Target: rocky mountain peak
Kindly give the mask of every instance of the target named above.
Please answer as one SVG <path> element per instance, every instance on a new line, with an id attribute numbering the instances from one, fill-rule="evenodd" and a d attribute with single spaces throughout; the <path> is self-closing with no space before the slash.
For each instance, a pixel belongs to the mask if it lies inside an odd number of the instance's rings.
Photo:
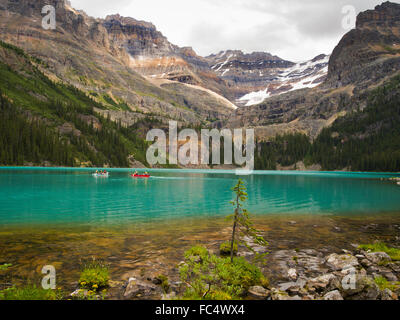
<path id="1" fill-rule="evenodd" d="M 361 85 L 364 87 L 377 82 L 384 77 L 390 71 L 400 69 L 400 4 L 386 2 L 381 5 L 376 6 L 374 10 L 368 10 L 359 14 L 357 18 L 356 27 L 345 35 L 333 51 L 329 66 L 328 78 L 326 85 L 335 88 L 345 86 L 351 84 Z"/>
<path id="2" fill-rule="evenodd" d="M 357 29 L 361 29 L 365 27 L 371 26 L 372 23 L 376 26 L 389 26 L 400 22 L 400 5 L 398 4 L 387 1 L 380 5 L 376 6 L 374 10 L 369 10 L 362 12 L 358 15 L 356 25 Z"/>
<path id="3" fill-rule="evenodd" d="M 106 16 L 105 21 L 105 22 L 118 23 L 123 26 L 138 26 L 143 27 L 148 29 L 152 29 L 156 31 L 156 28 L 152 23 L 144 21 L 140 21 L 135 19 L 131 17 L 124 17 L 119 14 L 113 14 L 115 15 L 110 15 Z"/>

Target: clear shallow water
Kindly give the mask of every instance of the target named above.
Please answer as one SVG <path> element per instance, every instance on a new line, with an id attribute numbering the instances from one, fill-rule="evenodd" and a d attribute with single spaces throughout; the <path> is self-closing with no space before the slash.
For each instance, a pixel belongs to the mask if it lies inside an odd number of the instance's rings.
<path id="1" fill-rule="evenodd" d="M 226 171 L 174 170 L 150 170 L 152 178 L 148 180 L 132 179 L 129 175 L 130 170 L 118 169 L 110 170 L 111 174 L 109 178 L 94 178 L 91 174 L 94 170 L 82 169 L 0 168 L 0 226 L 27 224 L 74 224 L 99 223 L 119 225 L 152 221 L 170 221 L 180 218 L 196 218 L 225 216 L 233 211 L 229 202 L 232 198 L 232 188 L 239 177 Z M 379 180 L 380 178 L 398 176 L 393 174 L 267 172 L 258 172 L 254 175 L 241 177 L 246 181 L 249 195 L 248 209 L 254 214 L 264 215 L 271 214 L 287 214 L 376 215 L 388 212 L 400 212 L 400 187 L 391 182 Z"/>

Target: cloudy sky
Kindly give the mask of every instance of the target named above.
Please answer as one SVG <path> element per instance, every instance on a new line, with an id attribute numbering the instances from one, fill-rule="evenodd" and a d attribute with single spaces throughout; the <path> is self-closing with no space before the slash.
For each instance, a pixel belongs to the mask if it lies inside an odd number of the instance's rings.
<path id="1" fill-rule="evenodd" d="M 239 49 L 246 52 L 261 51 L 266 51 L 292 61 L 298 61 L 310 59 L 321 53 L 330 53 L 341 38 L 348 31 L 343 26 L 343 19 L 348 26 L 350 10 L 345 6 L 352 5 L 357 13 L 364 10 L 373 8 L 383 0 L 111 0 L 70 0 L 75 9 L 82 9 L 92 16 L 101 17 L 115 13 L 151 22 L 174 44 L 193 47 L 197 53 L 204 56 L 213 53 L 228 49 Z M 399 4 L 400 0 L 391 0 Z"/>

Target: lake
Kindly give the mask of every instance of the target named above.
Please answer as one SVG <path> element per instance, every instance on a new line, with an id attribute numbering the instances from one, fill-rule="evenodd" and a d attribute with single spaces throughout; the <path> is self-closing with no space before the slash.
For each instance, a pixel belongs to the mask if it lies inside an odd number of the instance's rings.
<path id="1" fill-rule="evenodd" d="M 0 283 L 6 283 L 9 278 L 21 285 L 31 281 L 41 283 L 41 268 L 45 265 L 56 266 L 58 283 L 66 290 L 74 290 L 84 260 L 94 258 L 102 260 L 109 265 L 112 279 L 119 283 L 119 287 L 138 270 L 155 270 L 161 274 L 168 274 L 183 258 L 184 252 L 197 243 L 217 252 L 221 242 L 228 240 L 231 234 L 231 225 L 223 217 L 232 213 L 231 201 L 233 197 L 231 189 L 239 178 L 228 171 L 174 170 L 151 170 L 152 178 L 147 180 L 137 180 L 129 176 L 131 170 L 110 169 L 110 178 L 93 178 L 93 169 L 19 168 L 0 168 L 0 264 L 11 262 L 12 266 L 6 274 L 0 274 Z M 359 173 L 257 172 L 253 175 L 242 177 L 248 189 L 249 199 L 247 207 L 251 213 L 255 225 L 269 242 L 269 250 L 304 248 L 323 248 L 340 252 L 342 248 L 351 249 L 352 243 L 369 243 L 377 239 L 392 242 L 400 236 L 400 187 L 392 182 L 380 179 L 396 176 L 392 174 Z"/>
<path id="2" fill-rule="evenodd" d="M 184 218 L 199 218 L 220 217 L 232 213 L 231 201 L 233 196 L 231 190 L 239 177 L 228 171 L 178 170 L 150 170 L 152 178 L 144 180 L 131 178 L 129 174 L 133 170 L 119 169 L 110 169 L 110 178 L 96 178 L 92 176 L 93 169 L 1 168 L 0 173 L 0 225 L 59 224 L 98 224 L 114 225 L 174 220 Z M 400 187 L 394 183 L 380 179 L 400 175 L 392 174 L 366 173 L 279 172 L 257 172 L 253 175 L 241 177 L 245 182 L 248 189 L 249 199 L 247 207 L 250 212 L 256 215 L 282 214 L 343 215 L 376 215 L 387 212 L 400 212 Z"/>

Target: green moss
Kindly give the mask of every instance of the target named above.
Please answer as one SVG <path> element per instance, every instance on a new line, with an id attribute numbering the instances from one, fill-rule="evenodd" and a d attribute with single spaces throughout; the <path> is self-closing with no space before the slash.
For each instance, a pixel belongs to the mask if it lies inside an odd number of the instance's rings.
<path id="1" fill-rule="evenodd" d="M 85 265 L 82 271 L 80 276 L 79 283 L 81 288 L 90 290 L 94 291 L 98 291 L 108 287 L 110 278 L 109 273 L 109 267 L 100 262 L 95 260 Z"/>
<path id="2" fill-rule="evenodd" d="M 231 243 L 232 242 L 228 241 L 223 243 L 220 245 L 220 254 L 223 256 L 230 256 L 231 254 Z M 238 251 L 238 245 L 235 241 L 233 248 L 233 251 L 234 255 L 237 255 Z"/>
<path id="3" fill-rule="evenodd" d="M 260 281 L 260 284 L 263 288 L 268 289 L 270 287 L 270 283 L 269 279 L 264 276 L 263 276 Z"/>
<path id="4" fill-rule="evenodd" d="M 34 285 L 30 285 L 25 287 L 20 288 L 14 287 L 10 288 L 0 291 L 0 300 L 61 300 L 63 295 L 61 290 L 47 290 L 38 287 Z"/>
<path id="5" fill-rule="evenodd" d="M 383 291 L 386 289 L 390 289 L 388 290 L 394 291 L 398 290 L 400 287 L 400 282 L 390 282 L 385 278 L 381 276 L 379 276 L 374 279 L 375 282 L 378 286 L 381 291 Z"/>
<path id="6" fill-rule="evenodd" d="M 0 271 L 4 271 L 8 269 L 8 268 L 12 266 L 12 264 L 2 264 L 4 265 L 0 265 Z"/>
<path id="7" fill-rule="evenodd" d="M 159 275 L 157 278 L 161 283 L 160 285 L 165 293 L 168 293 L 170 289 L 170 286 L 169 281 L 167 276 L 163 275 Z"/>
<path id="8" fill-rule="evenodd" d="M 395 261 L 400 261 L 400 249 L 388 247 L 385 243 L 381 242 L 377 242 L 373 244 L 367 244 L 361 245 L 360 244 L 359 249 L 367 251 L 378 252 L 384 252 L 388 254 L 394 262 Z"/>

